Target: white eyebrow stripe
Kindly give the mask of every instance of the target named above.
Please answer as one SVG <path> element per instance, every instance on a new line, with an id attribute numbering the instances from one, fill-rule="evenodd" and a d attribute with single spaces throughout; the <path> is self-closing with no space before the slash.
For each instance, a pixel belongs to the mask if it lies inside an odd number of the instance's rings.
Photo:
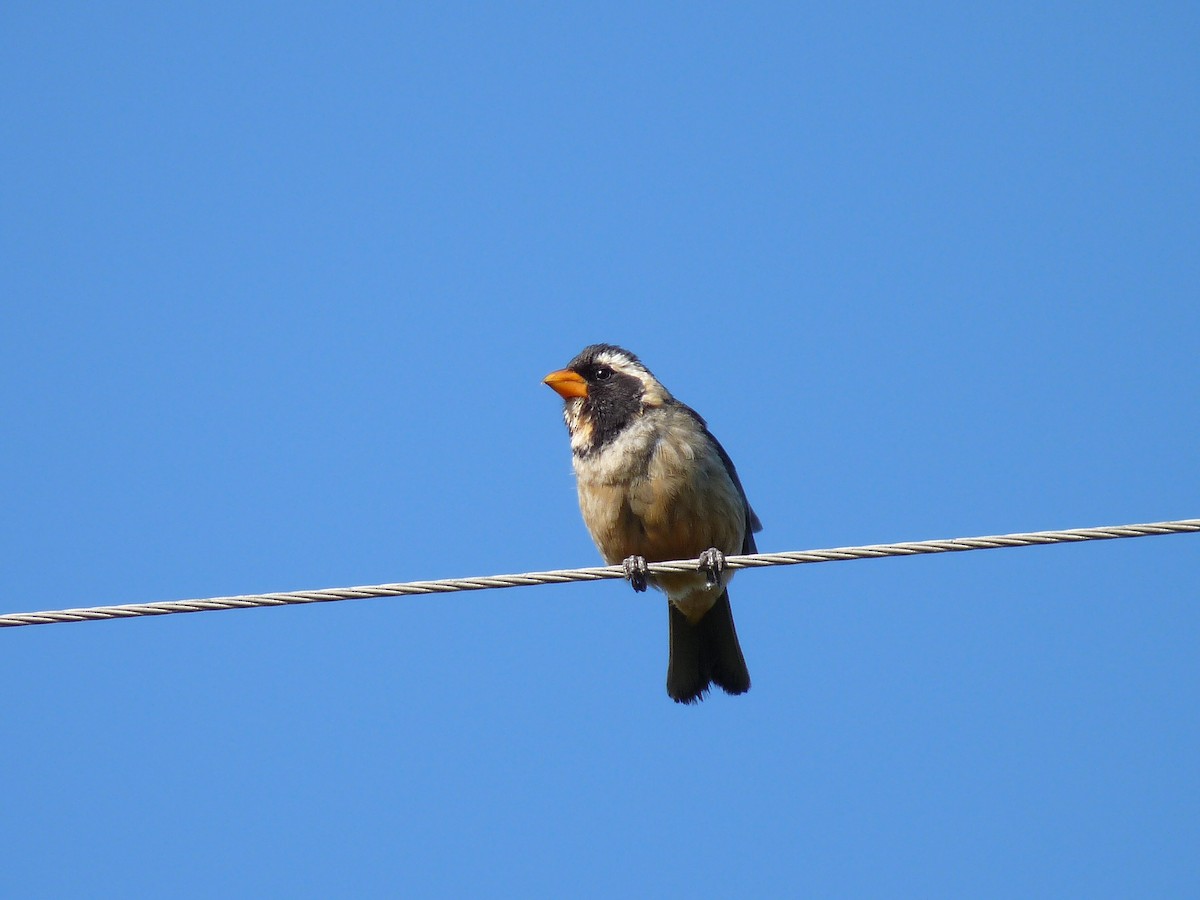
<path id="1" fill-rule="evenodd" d="M 631 369 L 640 368 L 627 356 L 610 351 L 604 351 L 596 355 L 595 360 L 596 363 L 621 368 L 626 370 Z"/>
<path id="2" fill-rule="evenodd" d="M 596 355 L 595 360 L 596 364 L 608 366 L 620 372 L 634 376 L 644 383 L 652 377 L 646 368 L 628 356 L 610 351 L 606 351 Z"/>

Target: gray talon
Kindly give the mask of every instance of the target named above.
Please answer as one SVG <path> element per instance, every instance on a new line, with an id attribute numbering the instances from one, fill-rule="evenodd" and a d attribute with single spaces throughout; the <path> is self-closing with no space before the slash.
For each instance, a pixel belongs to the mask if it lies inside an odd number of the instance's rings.
<path id="1" fill-rule="evenodd" d="M 623 560 L 622 565 L 626 578 L 630 583 L 635 592 L 643 592 L 647 590 L 647 578 L 648 566 L 643 556 L 631 556 Z"/>
<path id="2" fill-rule="evenodd" d="M 724 554 L 716 548 L 711 548 L 702 552 L 699 557 L 698 570 L 705 573 L 708 587 L 712 587 L 718 584 L 726 565 Z"/>

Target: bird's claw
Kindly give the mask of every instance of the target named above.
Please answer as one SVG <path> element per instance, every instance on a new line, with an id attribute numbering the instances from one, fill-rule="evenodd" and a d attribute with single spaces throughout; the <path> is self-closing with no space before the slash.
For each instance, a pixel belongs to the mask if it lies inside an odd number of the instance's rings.
<path id="1" fill-rule="evenodd" d="M 635 592 L 645 592 L 647 588 L 647 578 L 648 568 L 645 558 L 637 555 L 624 559 L 622 565 L 625 577 L 630 583 Z"/>
<path id="2" fill-rule="evenodd" d="M 698 570 L 704 573 L 706 577 L 707 586 L 711 588 L 718 584 L 726 565 L 724 553 L 715 548 L 711 548 L 702 552 L 699 557 Z"/>

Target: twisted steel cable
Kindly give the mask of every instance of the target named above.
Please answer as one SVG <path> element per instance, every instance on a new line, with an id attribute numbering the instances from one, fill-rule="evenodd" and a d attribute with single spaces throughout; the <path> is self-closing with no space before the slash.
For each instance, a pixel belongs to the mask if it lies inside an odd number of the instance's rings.
<path id="1" fill-rule="evenodd" d="M 381 597 L 480 590 L 624 578 L 622 566 L 603 566 L 538 572 L 288 592 L 230 596 L 201 599 L 91 607 L 0 615 L 0 628 L 257 607 L 278 606 Z M 1151 523 L 920 541 L 733 556 L 726 557 L 727 568 L 738 569 L 1027 546 L 1153 536 L 1200 531 L 1200 518 Z M 697 570 L 697 559 L 650 563 L 648 569 L 651 574 Z"/>

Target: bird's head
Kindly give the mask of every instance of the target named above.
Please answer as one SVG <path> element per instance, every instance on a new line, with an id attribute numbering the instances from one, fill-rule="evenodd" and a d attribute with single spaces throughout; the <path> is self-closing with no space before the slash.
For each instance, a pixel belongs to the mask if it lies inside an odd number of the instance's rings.
<path id="1" fill-rule="evenodd" d="M 648 408 L 662 405 L 671 400 L 671 395 L 633 353 L 611 344 L 594 344 L 584 349 L 563 369 L 551 373 L 542 380 L 565 399 L 564 416 L 570 434 L 573 451 L 578 455 L 585 455 L 605 445 L 636 420 Z"/>

